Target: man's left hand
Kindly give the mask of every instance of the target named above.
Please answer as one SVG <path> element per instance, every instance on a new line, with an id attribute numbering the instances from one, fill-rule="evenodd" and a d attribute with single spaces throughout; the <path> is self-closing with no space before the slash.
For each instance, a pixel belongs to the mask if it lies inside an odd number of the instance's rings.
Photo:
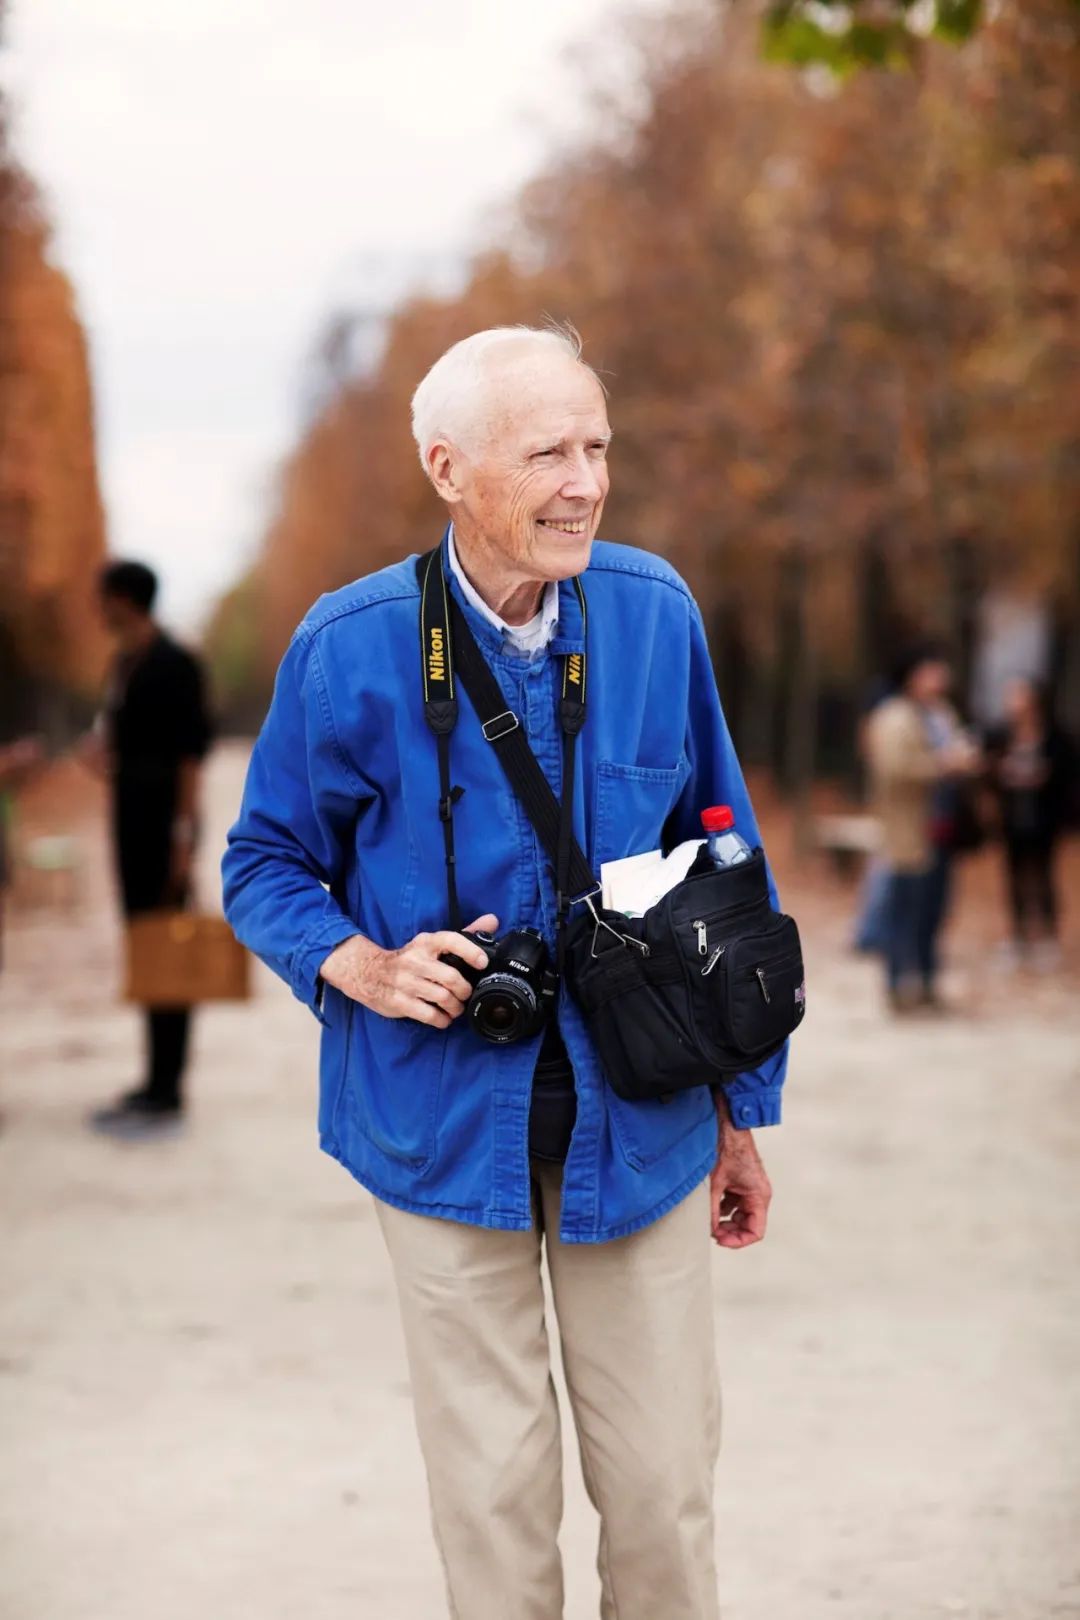
<path id="1" fill-rule="evenodd" d="M 718 1158 L 710 1178 L 712 1236 L 719 1246 L 733 1249 L 745 1247 L 762 1240 L 765 1235 L 772 1188 L 750 1131 L 733 1128 L 726 1100 L 721 1093 L 717 1098 L 720 1133 Z"/>

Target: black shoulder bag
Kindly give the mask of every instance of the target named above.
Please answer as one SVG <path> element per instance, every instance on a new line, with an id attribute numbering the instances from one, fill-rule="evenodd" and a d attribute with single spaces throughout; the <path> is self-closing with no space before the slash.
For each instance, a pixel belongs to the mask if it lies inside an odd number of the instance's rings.
<path id="1" fill-rule="evenodd" d="M 450 785 L 449 743 L 459 714 L 453 679 L 456 670 L 480 717 L 481 727 L 554 866 L 557 901 L 557 968 L 582 1011 L 611 1088 L 626 1100 L 656 1099 L 696 1085 L 711 1085 L 773 1057 L 804 1018 L 806 999 L 800 939 L 794 919 L 771 909 L 763 851 L 738 866 L 717 869 L 702 850 L 687 876 L 639 919 L 597 905 L 600 888 L 571 830 L 576 738 L 585 720 L 587 654 L 565 657 L 559 711 L 563 743 L 562 796 L 557 800 L 446 582 L 440 548 L 418 559 L 417 576 L 421 591 L 420 625 L 425 719 L 437 739 L 440 778 L 439 817 L 443 826 L 451 926 L 463 926 L 456 882 L 452 811 L 463 790 Z M 586 602 L 580 580 L 574 581 L 587 627 Z"/>

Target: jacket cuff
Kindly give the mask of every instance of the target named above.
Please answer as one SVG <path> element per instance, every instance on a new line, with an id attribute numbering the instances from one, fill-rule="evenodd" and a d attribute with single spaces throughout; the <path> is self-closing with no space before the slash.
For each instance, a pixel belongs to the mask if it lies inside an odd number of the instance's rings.
<path id="1" fill-rule="evenodd" d="M 757 1128 L 781 1124 L 781 1088 L 756 1088 L 751 1091 L 741 1091 L 724 1083 L 722 1088 L 729 1107 L 732 1123 L 736 1129 Z"/>
<path id="2" fill-rule="evenodd" d="M 293 953 L 289 965 L 290 982 L 294 995 L 310 1009 L 317 1021 L 324 1025 L 328 1023 L 322 1008 L 324 985 L 318 974 L 322 964 L 335 948 L 345 940 L 360 933 L 355 923 L 344 914 L 322 918 L 305 934 Z"/>

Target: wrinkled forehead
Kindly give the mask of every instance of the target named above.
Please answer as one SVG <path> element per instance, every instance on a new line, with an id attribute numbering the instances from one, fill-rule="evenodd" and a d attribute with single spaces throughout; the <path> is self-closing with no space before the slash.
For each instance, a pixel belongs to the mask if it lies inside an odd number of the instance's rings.
<path id="1" fill-rule="evenodd" d="M 609 431 L 604 393 L 592 371 L 568 356 L 514 352 L 492 358 L 478 383 L 477 413 L 488 449 L 511 454 L 535 441 L 541 446 L 562 441 L 566 437 L 607 436 Z"/>

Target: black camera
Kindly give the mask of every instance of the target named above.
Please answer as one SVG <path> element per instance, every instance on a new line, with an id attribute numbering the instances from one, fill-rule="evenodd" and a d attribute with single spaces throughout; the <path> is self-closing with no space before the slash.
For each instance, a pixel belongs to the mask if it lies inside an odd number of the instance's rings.
<path id="1" fill-rule="evenodd" d="M 499 939 L 478 930 L 464 934 L 487 954 L 487 967 L 477 970 L 450 952 L 440 957 L 456 969 L 474 987 L 466 1009 L 474 1032 L 492 1043 L 507 1044 L 531 1037 L 542 1028 L 552 1010 L 558 981 L 549 963 L 547 948 L 538 930 L 522 927 Z"/>

